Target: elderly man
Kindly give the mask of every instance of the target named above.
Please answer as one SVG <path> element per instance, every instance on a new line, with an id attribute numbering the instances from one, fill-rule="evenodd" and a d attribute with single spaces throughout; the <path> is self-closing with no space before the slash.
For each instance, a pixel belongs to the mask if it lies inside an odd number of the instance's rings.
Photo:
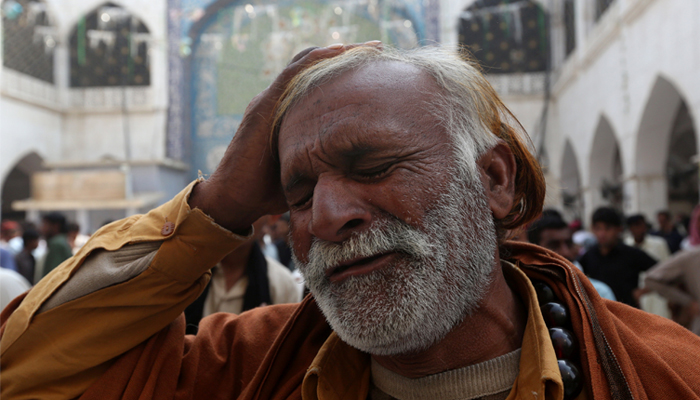
<path id="1" fill-rule="evenodd" d="M 268 89 L 254 99 L 216 172 L 207 180 L 195 182 L 163 207 L 104 227 L 79 253 L 5 310 L 2 342 L 2 395 L 11 398 L 104 398 L 379 399 L 430 398 L 434 399 L 697 398 L 700 391 L 700 371 L 693 367 L 700 353 L 700 339 L 673 323 L 617 303 L 604 302 L 573 266 L 553 253 L 532 245 L 504 242 L 503 233 L 535 218 L 543 206 L 544 182 L 538 165 L 513 127 L 517 125 L 483 76 L 457 55 L 434 47 L 405 52 L 379 49 L 372 43 L 357 47 L 337 45 L 302 51 Z M 291 210 L 291 240 L 296 263 L 313 294 L 299 304 L 256 308 L 239 316 L 218 313 L 202 320 L 197 336 L 186 336 L 182 311 L 200 292 L 209 278 L 207 270 L 247 236 L 251 223 L 264 214 L 280 213 Z"/>

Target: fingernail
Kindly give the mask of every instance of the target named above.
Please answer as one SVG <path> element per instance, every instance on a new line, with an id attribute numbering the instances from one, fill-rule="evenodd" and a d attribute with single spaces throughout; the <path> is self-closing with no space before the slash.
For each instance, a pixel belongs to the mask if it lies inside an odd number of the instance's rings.
<path id="1" fill-rule="evenodd" d="M 368 41 L 363 44 L 367 45 L 377 45 L 383 43 L 379 40 L 371 40 L 373 41 Z"/>
<path id="2" fill-rule="evenodd" d="M 342 48 L 344 46 L 343 43 L 334 43 L 336 44 L 332 44 L 326 47 L 329 49 L 331 49 L 336 50 Z"/>

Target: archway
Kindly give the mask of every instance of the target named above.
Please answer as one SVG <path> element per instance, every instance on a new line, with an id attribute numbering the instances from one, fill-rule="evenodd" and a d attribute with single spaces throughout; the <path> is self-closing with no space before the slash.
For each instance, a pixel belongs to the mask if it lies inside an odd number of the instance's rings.
<path id="1" fill-rule="evenodd" d="M 653 86 L 643 112 L 637 137 L 635 172 L 635 191 L 637 209 L 651 217 L 662 209 L 670 209 L 675 213 L 689 213 L 693 206 L 698 203 L 698 181 L 697 162 L 692 158 L 698 153 L 696 134 L 693 120 L 686 103 L 676 86 L 664 77 L 659 77 Z"/>
<path id="2" fill-rule="evenodd" d="M 621 156 L 618 143 L 612 127 L 607 118 L 603 116 L 600 119 L 596 128 L 589 158 L 589 182 L 586 199 L 586 215 L 590 215 L 596 208 L 604 205 L 614 207 L 621 210 L 623 203 L 623 192 L 622 188 L 623 170 Z M 586 222 L 589 222 L 587 217 Z"/>
<path id="3" fill-rule="evenodd" d="M 584 209 L 584 203 L 583 194 L 581 188 L 581 182 L 578 161 L 576 154 L 572 146 L 571 142 L 567 139 L 562 157 L 560 181 L 561 189 L 561 194 L 564 211 L 568 220 L 578 219 L 583 217 Z"/>
<path id="4" fill-rule="evenodd" d="M 148 49 L 150 34 L 145 24 L 126 9 L 112 3 L 104 3 L 86 15 L 80 18 L 70 34 L 70 87 L 138 86 L 150 86 L 150 67 Z"/>
<path id="5" fill-rule="evenodd" d="M 12 208 L 12 203 L 17 200 L 23 200 L 31 197 L 31 177 L 33 173 L 44 169 L 42 159 L 37 153 L 33 152 L 19 160 L 6 176 L 2 184 L 2 212 L 1 219 L 22 220 L 26 219 L 26 213 L 23 211 L 14 211 Z"/>

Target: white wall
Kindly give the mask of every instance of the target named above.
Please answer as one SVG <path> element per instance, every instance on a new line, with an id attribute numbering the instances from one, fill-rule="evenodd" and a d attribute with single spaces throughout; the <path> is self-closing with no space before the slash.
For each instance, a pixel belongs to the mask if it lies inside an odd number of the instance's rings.
<path id="1" fill-rule="evenodd" d="M 559 78 L 554 87 L 553 105 L 558 116 L 547 144 L 550 154 L 563 154 L 565 141 L 555 137 L 560 136 L 571 141 L 579 163 L 582 184 L 585 191 L 599 191 L 598 187 L 591 187 L 591 172 L 597 165 L 593 147 L 594 137 L 599 120 L 604 117 L 609 121 L 620 149 L 623 166 L 625 212 L 643 212 L 650 216 L 656 211 L 667 206 L 663 163 L 654 171 L 641 171 L 652 164 L 650 157 L 666 158 L 667 149 L 657 143 L 646 149 L 645 159 L 637 160 L 641 150 L 637 148 L 643 115 L 653 88 L 660 76 L 672 83 L 688 106 L 695 121 L 700 114 L 700 30 L 700 2 L 692 0 L 649 0 L 643 1 L 617 0 L 611 7 L 598 24 L 580 27 L 579 37 L 584 39 L 559 71 Z M 595 193 L 587 193 L 586 215 L 602 204 L 602 200 Z M 552 170 L 556 180 L 561 174 L 561 157 L 554 156 Z"/>
<path id="2" fill-rule="evenodd" d="M 0 97 L 0 182 L 4 182 L 4 179 L 17 162 L 30 153 L 35 152 L 45 160 L 56 160 L 60 159 L 61 139 L 61 115 L 57 112 L 42 108 L 6 97 Z"/>
<path id="3" fill-rule="evenodd" d="M 687 104 L 697 132 L 700 113 L 700 0 L 615 0 L 598 22 L 594 20 L 595 0 L 576 0 L 576 50 L 564 60 L 564 28 L 559 20 L 563 12 L 557 0 L 543 0 L 539 2 L 551 15 L 554 77 L 545 144 L 549 162 L 547 174 L 548 184 L 547 205 L 561 208 L 562 164 L 566 141 L 570 142 L 578 164 L 580 188 L 583 193 L 586 219 L 593 209 L 604 204 L 598 187 L 593 187 L 591 171 L 601 166 L 600 155 L 593 150 L 594 136 L 601 119 L 608 120 L 618 146 L 623 166 L 624 212 L 643 212 L 650 216 L 667 205 L 666 183 L 664 174 L 665 162 L 648 162 L 653 158 L 666 159 L 665 140 L 640 139 L 640 131 L 647 130 L 671 131 L 667 121 L 669 113 L 676 110 L 677 99 L 682 99 Z M 459 15 L 474 0 L 446 0 L 441 2 L 441 39 L 443 43 L 456 44 Z M 502 94 L 504 99 L 531 134 L 541 113 L 541 99 L 514 97 Z M 675 89 L 670 93 L 661 91 L 654 94 L 659 97 L 650 109 L 658 110 L 656 114 L 643 119 L 653 89 L 661 77 Z"/>
<path id="4" fill-rule="evenodd" d="M 5 81 L 0 96 L 2 103 L 0 126 L 0 177 L 4 177 L 23 154 L 35 151 L 48 162 L 93 162 L 105 157 L 121 160 L 125 154 L 121 88 L 103 88 L 75 89 L 69 88 L 69 67 L 68 46 L 70 33 L 80 17 L 90 12 L 106 2 L 102 0 L 45 0 L 57 30 L 56 65 L 56 83 L 52 90 L 57 98 L 45 105 L 36 93 L 24 93 L 33 87 L 31 83 L 9 90 Z M 149 44 L 150 86 L 129 89 L 128 116 L 131 135 L 131 159 L 135 161 L 157 161 L 165 158 L 165 131 L 168 101 L 167 96 L 167 4 L 165 0 L 148 1 L 138 0 L 110 0 L 125 8 L 143 21 L 149 29 L 152 39 Z M 13 74 L 7 73 L 0 76 L 5 77 Z"/>

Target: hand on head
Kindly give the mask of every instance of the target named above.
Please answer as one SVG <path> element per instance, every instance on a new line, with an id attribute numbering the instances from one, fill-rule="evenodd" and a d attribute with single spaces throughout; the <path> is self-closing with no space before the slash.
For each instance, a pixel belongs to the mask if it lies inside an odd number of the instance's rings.
<path id="1" fill-rule="evenodd" d="M 269 87 L 252 99 L 246 110 L 241 123 L 217 169 L 209 179 L 196 185 L 188 203 L 193 208 L 200 208 L 222 226 L 239 233 L 244 231 L 262 215 L 282 213 L 287 210 L 287 205 L 281 189 L 279 168 L 270 145 L 270 138 L 275 108 L 290 81 L 301 71 L 318 61 L 338 55 L 349 49 L 359 46 L 368 46 L 381 47 L 379 40 L 360 44 L 345 45 L 339 44 L 323 47 L 314 47 L 306 49 L 296 55 Z"/>

